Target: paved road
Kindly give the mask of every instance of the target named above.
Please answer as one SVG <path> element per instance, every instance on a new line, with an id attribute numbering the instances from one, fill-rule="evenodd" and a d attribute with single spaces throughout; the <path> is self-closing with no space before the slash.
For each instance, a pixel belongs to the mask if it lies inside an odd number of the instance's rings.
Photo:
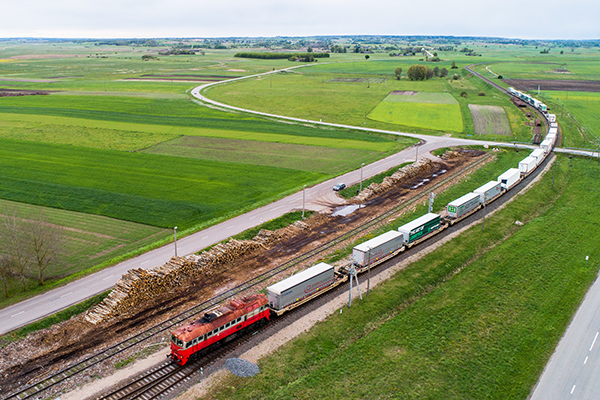
<path id="1" fill-rule="evenodd" d="M 127 270 L 134 268 L 148 269 L 166 263 L 174 254 L 174 246 L 171 244 L 154 250 L 101 271 L 64 286 L 6 308 L 0 311 L 0 334 L 13 330 L 68 307 L 111 288 Z M 179 256 L 193 253 L 243 231 L 293 210 L 302 209 L 302 191 L 285 198 L 179 240 L 177 244 Z M 421 135 L 313 121 L 308 121 L 312 124 L 413 137 L 425 142 L 417 148 L 413 147 L 363 167 L 363 179 L 368 178 L 404 162 L 414 160 L 417 155 L 431 157 L 429 152 L 437 148 L 464 145 L 482 145 L 516 147 L 534 149 L 536 146 L 469 140 L 446 137 Z M 360 167 L 356 170 L 317 185 L 305 189 L 306 209 L 318 210 L 342 203 L 333 193 L 331 189 L 335 183 L 342 182 L 351 185 L 360 182 Z M 208 86 L 224 83 L 218 82 L 193 88 L 192 94 L 203 101 L 217 106 L 260 115 L 305 123 L 308 120 L 281 116 L 233 107 L 206 98 L 200 95 L 200 90 Z M 245 77 L 232 80 L 248 79 Z M 273 71 L 266 74 L 279 72 Z"/>
<path id="2" fill-rule="evenodd" d="M 566 399 L 581 400 L 600 400 L 600 278 L 596 280 L 586 295 L 574 318 L 560 342 L 545 369 L 530 400 L 562 400 Z"/>

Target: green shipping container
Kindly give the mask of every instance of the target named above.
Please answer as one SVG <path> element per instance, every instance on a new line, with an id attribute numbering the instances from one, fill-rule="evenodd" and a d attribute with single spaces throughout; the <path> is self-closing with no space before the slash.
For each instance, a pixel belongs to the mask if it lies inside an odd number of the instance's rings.
<path id="1" fill-rule="evenodd" d="M 410 244 L 424 236 L 440 228 L 440 218 L 439 214 L 429 213 L 412 221 L 398 228 L 398 231 L 403 234 L 404 238 L 405 244 Z"/>

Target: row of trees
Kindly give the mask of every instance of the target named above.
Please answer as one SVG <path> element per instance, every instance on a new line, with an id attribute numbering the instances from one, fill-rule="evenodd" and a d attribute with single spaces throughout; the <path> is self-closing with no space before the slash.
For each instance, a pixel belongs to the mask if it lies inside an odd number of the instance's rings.
<path id="1" fill-rule="evenodd" d="M 426 66 L 416 64 L 418 65 L 411 65 L 407 71 L 407 75 L 410 80 L 424 80 L 429 79 L 433 77 L 446 77 L 448 74 L 448 70 L 445 68 L 441 68 L 441 69 L 437 66 L 432 69 Z M 400 80 L 402 74 L 403 68 L 397 67 L 394 72 L 396 79 Z"/>
<path id="2" fill-rule="evenodd" d="M 272 52 L 241 52 L 235 54 L 234 57 L 245 58 L 268 59 L 294 59 L 300 57 L 305 57 L 311 55 L 313 59 L 316 58 L 326 58 L 331 57 L 329 53 L 312 52 L 308 53 L 294 53 Z"/>
<path id="3" fill-rule="evenodd" d="M 16 278 L 22 283 L 24 290 L 28 290 L 27 279 L 36 279 L 43 285 L 46 272 L 57 260 L 62 241 L 62 234 L 60 228 L 49 223 L 41 212 L 35 215 L 30 219 L 24 219 L 19 217 L 16 211 L 10 212 L 6 210 L 0 221 L 0 279 L 4 286 L 6 297 L 9 297 L 10 280 Z"/>

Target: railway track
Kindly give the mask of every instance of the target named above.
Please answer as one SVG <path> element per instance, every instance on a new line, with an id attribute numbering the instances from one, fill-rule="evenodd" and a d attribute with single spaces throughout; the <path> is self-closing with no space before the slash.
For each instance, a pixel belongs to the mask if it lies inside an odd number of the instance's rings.
<path id="1" fill-rule="evenodd" d="M 100 351 L 60 371 L 33 383 L 27 385 L 23 388 L 2 398 L 6 400 L 20 400 L 38 398 L 45 392 L 58 384 L 135 346 L 170 329 L 174 326 L 202 313 L 207 309 L 219 305 L 235 295 L 244 292 L 293 267 L 371 228 L 397 213 L 426 198 L 432 192 L 447 184 L 467 171 L 489 160 L 493 155 L 487 155 L 459 170 L 450 174 L 441 180 L 407 201 L 368 221 L 362 225 L 347 232 L 314 249 L 300 255 L 287 262 L 249 280 L 191 308 L 169 319 L 123 341 Z"/>

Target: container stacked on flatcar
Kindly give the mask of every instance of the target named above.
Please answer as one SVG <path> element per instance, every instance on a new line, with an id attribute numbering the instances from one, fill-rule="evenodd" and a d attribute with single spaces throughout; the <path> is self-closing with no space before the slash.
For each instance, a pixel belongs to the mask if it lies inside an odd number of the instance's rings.
<path id="1" fill-rule="evenodd" d="M 354 247 L 352 255 L 353 264 L 359 267 L 366 267 L 373 264 L 377 264 L 381 261 L 394 255 L 403 249 L 404 245 L 404 238 L 403 234 L 396 231 L 390 231 L 385 233 L 360 244 Z"/>
<path id="2" fill-rule="evenodd" d="M 271 309 L 278 315 L 298 305 L 309 299 L 320 291 L 331 287 L 336 282 L 336 277 L 334 267 L 326 263 L 322 262 L 316 265 L 283 280 L 267 288 L 267 296 Z"/>

